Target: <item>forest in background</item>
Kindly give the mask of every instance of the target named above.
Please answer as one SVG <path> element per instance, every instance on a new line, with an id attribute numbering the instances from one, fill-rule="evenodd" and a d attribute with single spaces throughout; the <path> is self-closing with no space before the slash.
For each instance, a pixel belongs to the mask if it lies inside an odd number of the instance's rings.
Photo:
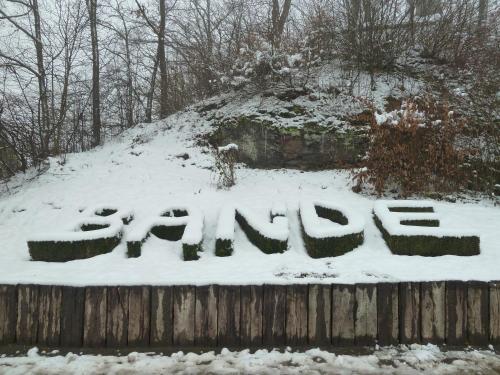
<path id="1" fill-rule="evenodd" d="M 87 150 L 103 143 L 138 123 L 162 119 L 196 101 L 225 92 L 251 87 L 257 91 L 277 82 L 290 86 L 306 83 L 293 78 L 332 60 L 340 61 L 354 82 L 361 71 L 371 74 L 395 69 L 398 62 L 410 53 L 419 55 L 470 79 L 471 102 L 476 110 L 472 115 L 482 124 L 493 128 L 484 133 L 498 141 L 498 128 L 500 41 L 500 7 L 494 0 L 226 0 L 14 0 L 0 0 L 0 158 L 2 178 L 38 165 L 51 156 Z"/>

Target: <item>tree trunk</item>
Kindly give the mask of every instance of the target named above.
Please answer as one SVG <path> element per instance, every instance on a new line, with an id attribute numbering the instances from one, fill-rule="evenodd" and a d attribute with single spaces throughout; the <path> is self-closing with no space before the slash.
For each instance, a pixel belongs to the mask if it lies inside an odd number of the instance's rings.
<path id="1" fill-rule="evenodd" d="M 159 60 L 158 55 L 159 57 L 158 51 L 155 58 L 155 60 L 152 75 L 151 74 L 150 88 L 147 96 L 147 100 L 145 118 L 145 122 L 147 123 L 151 123 L 152 121 L 152 108 L 154 96 L 154 90 L 156 82 L 157 71 L 158 71 Z"/>
<path id="2" fill-rule="evenodd" d="M 478 19 L 478 28 L 481 29 L 485 24 L 487 19 L 488 9 L 488 0 L 479 0 Z"/>
<path id="3" fill-rule="evenodd" d="M 160 95 L 160 118 L 162 119 L 168 116 L 168 80 L 166 59 L 165 42 L 166 13 L 165 0 L 160 0 L 160 22 L 158 32 L 158 54 L 160 73 L 161 92 Z"/>
<path id="4" fill-rule="evenodd" d="M 126 22 L 123 22 L 124 30 L 124 37 L 126 57 L 127 73 L 127 80 L 126 117 L 127 128 L 131 128 L 134 123 L 134 110 L 133 85 L 132 64 L 130 47 L 129 32 Z"/>
<path id="5" fill-rule="evenodd" d="M 274 49 L 279 49 L 281 45 L 281 40 L 284 29 L 289 13 L 291 6 L 291 0 L 284 0 L 283 6 L 281 10 L 280 9 L 279 0 L 273 0 L 272 7 L 272 29 L 271 42 Z"/>
<path id="6" fill-rule="evenodd" d="M 46 75 L 44 63 L 43 48 L 41 32 L 41 23 L 38 2 L 38 0 L 32 0 L 32 6 L 34 19 L 35 35 L 35 42 L 34 40 L 37 60 L 38 83 L 40 102 L 40 112 L 41 116 L 40 127 L 41 127 L 40 132 L 41 140 L 40 159 L 43 159 L 50 155 L 50 121 L 47 88 Z"/>
<path id="7" fill-rule="evenodd" d="M 415 42 L 415 25 L 414 21 L 415 13 L 415 0 L 408 0 L 409 12 L 409 22 L 410 34 L 410 38 L 412 46 L 414 46 Z"/>
<path id="8" fill-rule="evenodd" d="M 100 84 L 99 75 L 100 71 L 99 66 L 99 54 L 97 30 L 97 15 L 96 17 L 97 0 L 87 0 L 87 4 L 89 15 L 92 52 L 92 147 L 98 146 L 101 142 L 101 128 L 100 105 Z"/>
<path id="9" fill-rule="evenodd" d="M 358 51 L 357 44 L 358 46 L 357 39 L 357 32 L 361 6 L 361 0 L 348 0 L 347 9 L 346 8 L 347 14 L 347 19 L 348 29 L 347 34 L 348 32 L 347 38 L 350 45 L 350 50 Z"/>

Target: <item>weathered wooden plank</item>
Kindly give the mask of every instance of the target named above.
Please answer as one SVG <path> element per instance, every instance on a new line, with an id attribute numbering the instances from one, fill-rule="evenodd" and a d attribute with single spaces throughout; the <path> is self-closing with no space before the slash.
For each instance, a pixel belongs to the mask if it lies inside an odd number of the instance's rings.
<path id="1" fill-rule="evenodd" d="M 400 283 L 399 290 L 400 318 L 399 316 L 400 328 L 400 339 L 401 343 L 406 344 L 416 343 L 420 342 L 421 330 L 420 301 L 420 284 L 416 282 L 405 282 Z"/>
<path id="2" fill-rule="evenodd" d="M 61 318 L 61 327 L 60 342 L 63 347 L 78 347 L 82 346 L 83 342 L 84 309 L 85 299 L 85 288 L 79 288 L 66 286 L 62 286 L 62 293 Z"/>
<path id="3" fill-rule="evenodd" d="M 37 343 L 46 346 L 59 346 L 60 342 L 61 305 L 62 299 L 62 288 L 58 286 L 47 286 L 43 285 L 39 287 L 39 293 L 38 324 Z"/>
<path id="4" fill-rule="evenodd" d="M 445 342 L 445 320 L 446 316 L 445 299 L 445 282 L 423 282 L 420 287 L 421 289 L 421 299 L 420 303 L 421 307 L 421 339 L 424 344 L 428 343 L 441 344 Z"/>
<path id="5" fill-rule="evenodd" d="M 18 304 L 17 308 L 18 314 L 17 313 L 16 336 L 16 343 L 28 345 L 35 344 L 37 339 L 38 321 L 38 306 L 39 286 L 35 285 L 18 285 L 18 295 L 17 300 Z"/>
<path id="6" fill-rule="evenodd" d="M 486 345 L 489 341 L 489 305 L 488 284 L 484 282 L 467 282 L 467 342 L 471 345 Z"/>
<path id="7" fill-rule="evenodd" d="M 462 345 L 466 343 L 477 345 L 500 342 L 500 283 L 462 282 L 445 282 L 401 283 L 400 287 L 396 284 L 333 285 L 330 294 L 330 286 L 322 285 L 259 286 L 223 287 L 221 291 L 214 285 L 195 289 L 191 286 L 169 287 L 154 287 L 150 295 L 150 287 L 97 287 L 81 288 L 27 285 L 13 286 L 0 286 L 0 344 L 11 343 L 17 338 L 19 344 L 73 347 L 84 345 L 94 347 L 132 345 L 198 345 L 202 346 L 225 345 L 304 345 L 307 337 L 311 344 L 318 345 L 330 343 L 330 334 L 335 345 L 372 344 L 377 336 L 382 345 L 398 343 L 398 315 L 395 310 L 399 302 L 399 329 L 402 342 L 411 343 L 418 341 L 440 343 L 446 339 L 447 345 Z M 174 289 L 177 289 L 175 313 L 173 308 Z M 136 318 L 131 324 L 127 319 L 129 312 Z M 173 323 L 174 319 L 177 326 L 175 344 Z M 130 301 L 127 293 L 130 289 L 134 296 Z"/>
<path id="8" fill-rule="evenodd" d="M 263 320 L 263 286 L 248 285 L 250 286 L 241 286 L 240 290 L 241 300 L 241 318 L 240 327 L 241 345 L 246 346 L 256 346 L 262 344 Z"/>
<path id="9" fill-rule="evenodd" d="M 332 341 L 334 345 L 341 346 L 349 346 L 354 344 L 354 330 L 355 308 L 355 289 L 354 285 L 346 285 L 334 284 L 332 287 Z"/>
<path id="10" fill-rule="evenodd" d="M 240 345 L 240 286 L 219 286 L 218 307 L 217 327 L 218 335 L 218 345 L 231 346 Z"/>
<path id="11" fill-rule="evenodd" d="M 445 334 L 446 338 L 446 343 L 449 345 L 464 345 L 466 338 L 466 290 L 466 283 L 459 281 L 448 281 L 446 284 L 446 330 Z"/>
<path id="12" fill-rule="evenodd" d="M 288 285 L 286 288 L 287 297 L 286 306 L 286 344 L 292 346 L 307 344 L 307 326 L 308 322 L 307 318 L 308 300 L 308 286 L 298 284 L 296 285 Z"/>
<path id="13" fill-rule="evenodd" d="M 101 348 L 105 346 L 106 340 L 106 323 L 107 287 L 85 287 L 85 294 L 84 318 L 83 333 L 83 345 L 87 347 L 96 347 Z"/>
<path id="14" fill-rule="evenodd" d="M 378 343 L 381 345 L 395 345 L 399 343 L 399 285 L 396 283 L 379 283 L 377 286 L 377 327 Z"/>
<path id="15" fill-rule="evenodd" d="M 356 345 L 374 345 L 377 337 L 377 289 L 375 284 L 358 284 L 355 288 L 356 307 L 355 310 L 355 341 Z"/>
<path id="16" fill-rule="evenodd" d="M 150 328 L 150 316 L 151 312 L 150 307 L 150 286 L 135 286 L 129 288 L 128 325 L 128 346 L 149 346 Z"/>
<path id="17" fill-rule="evenodd" d="M 218 289 L 218 285 L 209 285 L 207 286 L 201 286 L 196 288 L 195 324 L 195 344 L 198 346 L 213 346 L 217 345 L 217 329 Z"/>
<path id="18" fill-rule="evenodd" d="M 151 336 L 150 343 L 154 346 L 168 346 L 172 345 L 173 333 L 173 288 L 168 286 L 163 287 L 153 287 L 151 293 Z"/>
<path id="19" fill-rule="evenodd" d="M 128 329 L 128 319 L 129 291 L 129 287 L 107 287 L 107 313 L 106 336 L 106 343 L 108 347 L 123 347 L 127 345 Z"/>
<path id="20" fill-rule="evenodd" d="M 496 281 L 489 284 L 489 295 L 490 299 L 489 303 L 490 309 L 489 313 L 490 325 L 490 342 L 494 344 L 500 344 L 500 281 Z"/>
<path id="21" fill-rule="evenodd" d="M 0 285 L 0 345 L 15 343 L 16 333 L 17 309 L 17 293 L 15 285 Z"/>
<path id="22" fill-rule="evenodd" d="M 332 293 L 330 285 L 319 285 L 309 285 L 308 302 L 308 340 L 309 344 L 318 345 L 327 345 L 331 344 L 331 324 L 332 310 L 331 303 Z"/>
<path id="23" fill-rule="evenodd" d="M 263 345 L 285 345 L 286 302 L 286 287 L 279 285 L 264 285 L 263 298 Z"/>
<path id="24" fill-rule="evenodd" d="M 173 290 L 173 345 L 189 346 L 194 344 L 194 330 L 195 326 L 194 322 L 195 316 L 195 307 L 196 291 L 194 286 L 185 285 L 183 286 L 175 286 Z"/>

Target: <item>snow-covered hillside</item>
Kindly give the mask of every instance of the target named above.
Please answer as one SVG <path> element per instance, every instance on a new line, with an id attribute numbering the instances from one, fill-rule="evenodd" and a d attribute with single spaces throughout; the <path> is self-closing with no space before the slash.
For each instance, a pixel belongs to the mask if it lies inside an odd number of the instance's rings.
<path id="1" fill-rule="evenodd" d="M 295 170 L 257 170 L 240 167 L 237 172 L 237 185 L 228 191 L 216 189 L 212 169 L 213 159 L 209 150 L 198 146 L 195 137 L 210 130 L 210 124 L 193 111 L 187 110 L 158 123 L 138 126 L 122 136 L 91 152 L 68 155 L 66 159 L 50 159 L 50 168 L 40 175 L 33 171 L 25 175 L 18 175 L 3 185 L 0 207 L 0 283 L 35 283 L 85 285 L 108 284 L 205 284 L 209 283 L 232 284 L 255 283 L 343 283 L 414 280 L 461 279 L 489 280 L 498 279 L 500 262 L 500 210 L 487 201 L 460 203 L 434 202 L 444 227 L 477 231 L 481 237 L 481 255 L 469 257 L 447 256 L 432 258 L 392 255 L 371 218 L 375 198 L 352 193 L 348 171 L 303 172 Z M 204 214 L 204 251 L 198 261 L 182 261 L 180 243 L 164 241 L 152 236 L 143 247 L 142 256 L 134 259 L 126 257 L 126 246 L 123 242 L 109 254 L 65 263 L 30 262 L 26 239 L 33 234 L 69 228 L 82 216 L 81 209 L 102 204 L 133 210 L 135 218 L 130 227 L 166 206 L 185 203 L 198 206 Z M 366 223 L 364 244 L 348 254 L 334 258 L 312 259 L 304 250 L 297 213 L 302 198 L 330 201 L 362 215 Z M 266 255 L 251 244 L 238 227 L 233 256 L 221 258 L 214 255 L 214 239 L 219 211 L 224 205 L 232 203 L 243 205 L 265 218 L 273 204 L 286 204 L 290 225 L 290 248 L 283 254 Z"/>
<path id="2" fill-rule="evenodd" d="M 352 126 L 353 117 L 368 109 L 368 103 L 378 110 L 383 112 L 388 103 L 388 99 L 395 101 L 422 93 L 428 88 L 428 84 L 423 80 L 413 78 L 408 75 L 399 76 L 393 73 L 376 74 L 373 79 L 375 83 L 373 89 L 370 85 L 370 76 L 365 72 L 360 72 L 354 81 L 347 71 L 339 66 L 338 62 L 317 67 L 310 73 L 306 84 L 302 85 L 298 83 L 294 85 L 269 83 L 267 87 L 251 87 L 206 99 L 195 106 L 205 119 L 214 124 L 221 123 L 230 119 L 244 117 L 254 119 L 264 123 L 270 123 L 273 127 L 290 128 L 297 128 L 313 123 L 326 128 L 340 128 Z"/>

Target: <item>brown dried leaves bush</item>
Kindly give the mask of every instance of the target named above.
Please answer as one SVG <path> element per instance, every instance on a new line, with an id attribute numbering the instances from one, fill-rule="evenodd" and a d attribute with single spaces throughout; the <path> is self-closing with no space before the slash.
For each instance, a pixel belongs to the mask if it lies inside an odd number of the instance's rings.
<path id="1" fill-rule="evenodd" d="M 457 191 L 465 185 L 467 172 L 464 167 L 464 161 L 475 152 L 464 144 L 464 120 L 455 117 L 446 105 L 439 104 L 428 98 L 419 98 L 404 102 L 400 110 L 392 112 L 392 118 L 377 123 L 374 110 L 370 130 L 371 140 L 369 150 L 364 168 L 354 173 L 354 179 L 357 183 L 356 188 L 359 190 L 363 184 L 371 184 L 380 196 L 387 188 L 396 188 L 403 197 L 416 193 Z"/>
<path id="2" fill-rule="evenodd" d="M 238 148 L 235 144 L 231 144 L 223 147 L 216 148 L 214 155 L 214 167 L 217 179 L 217 184 L 218 188 L 229 188 L 235 185 L 236 182 L 235 167 L 238 160 Z"/>

